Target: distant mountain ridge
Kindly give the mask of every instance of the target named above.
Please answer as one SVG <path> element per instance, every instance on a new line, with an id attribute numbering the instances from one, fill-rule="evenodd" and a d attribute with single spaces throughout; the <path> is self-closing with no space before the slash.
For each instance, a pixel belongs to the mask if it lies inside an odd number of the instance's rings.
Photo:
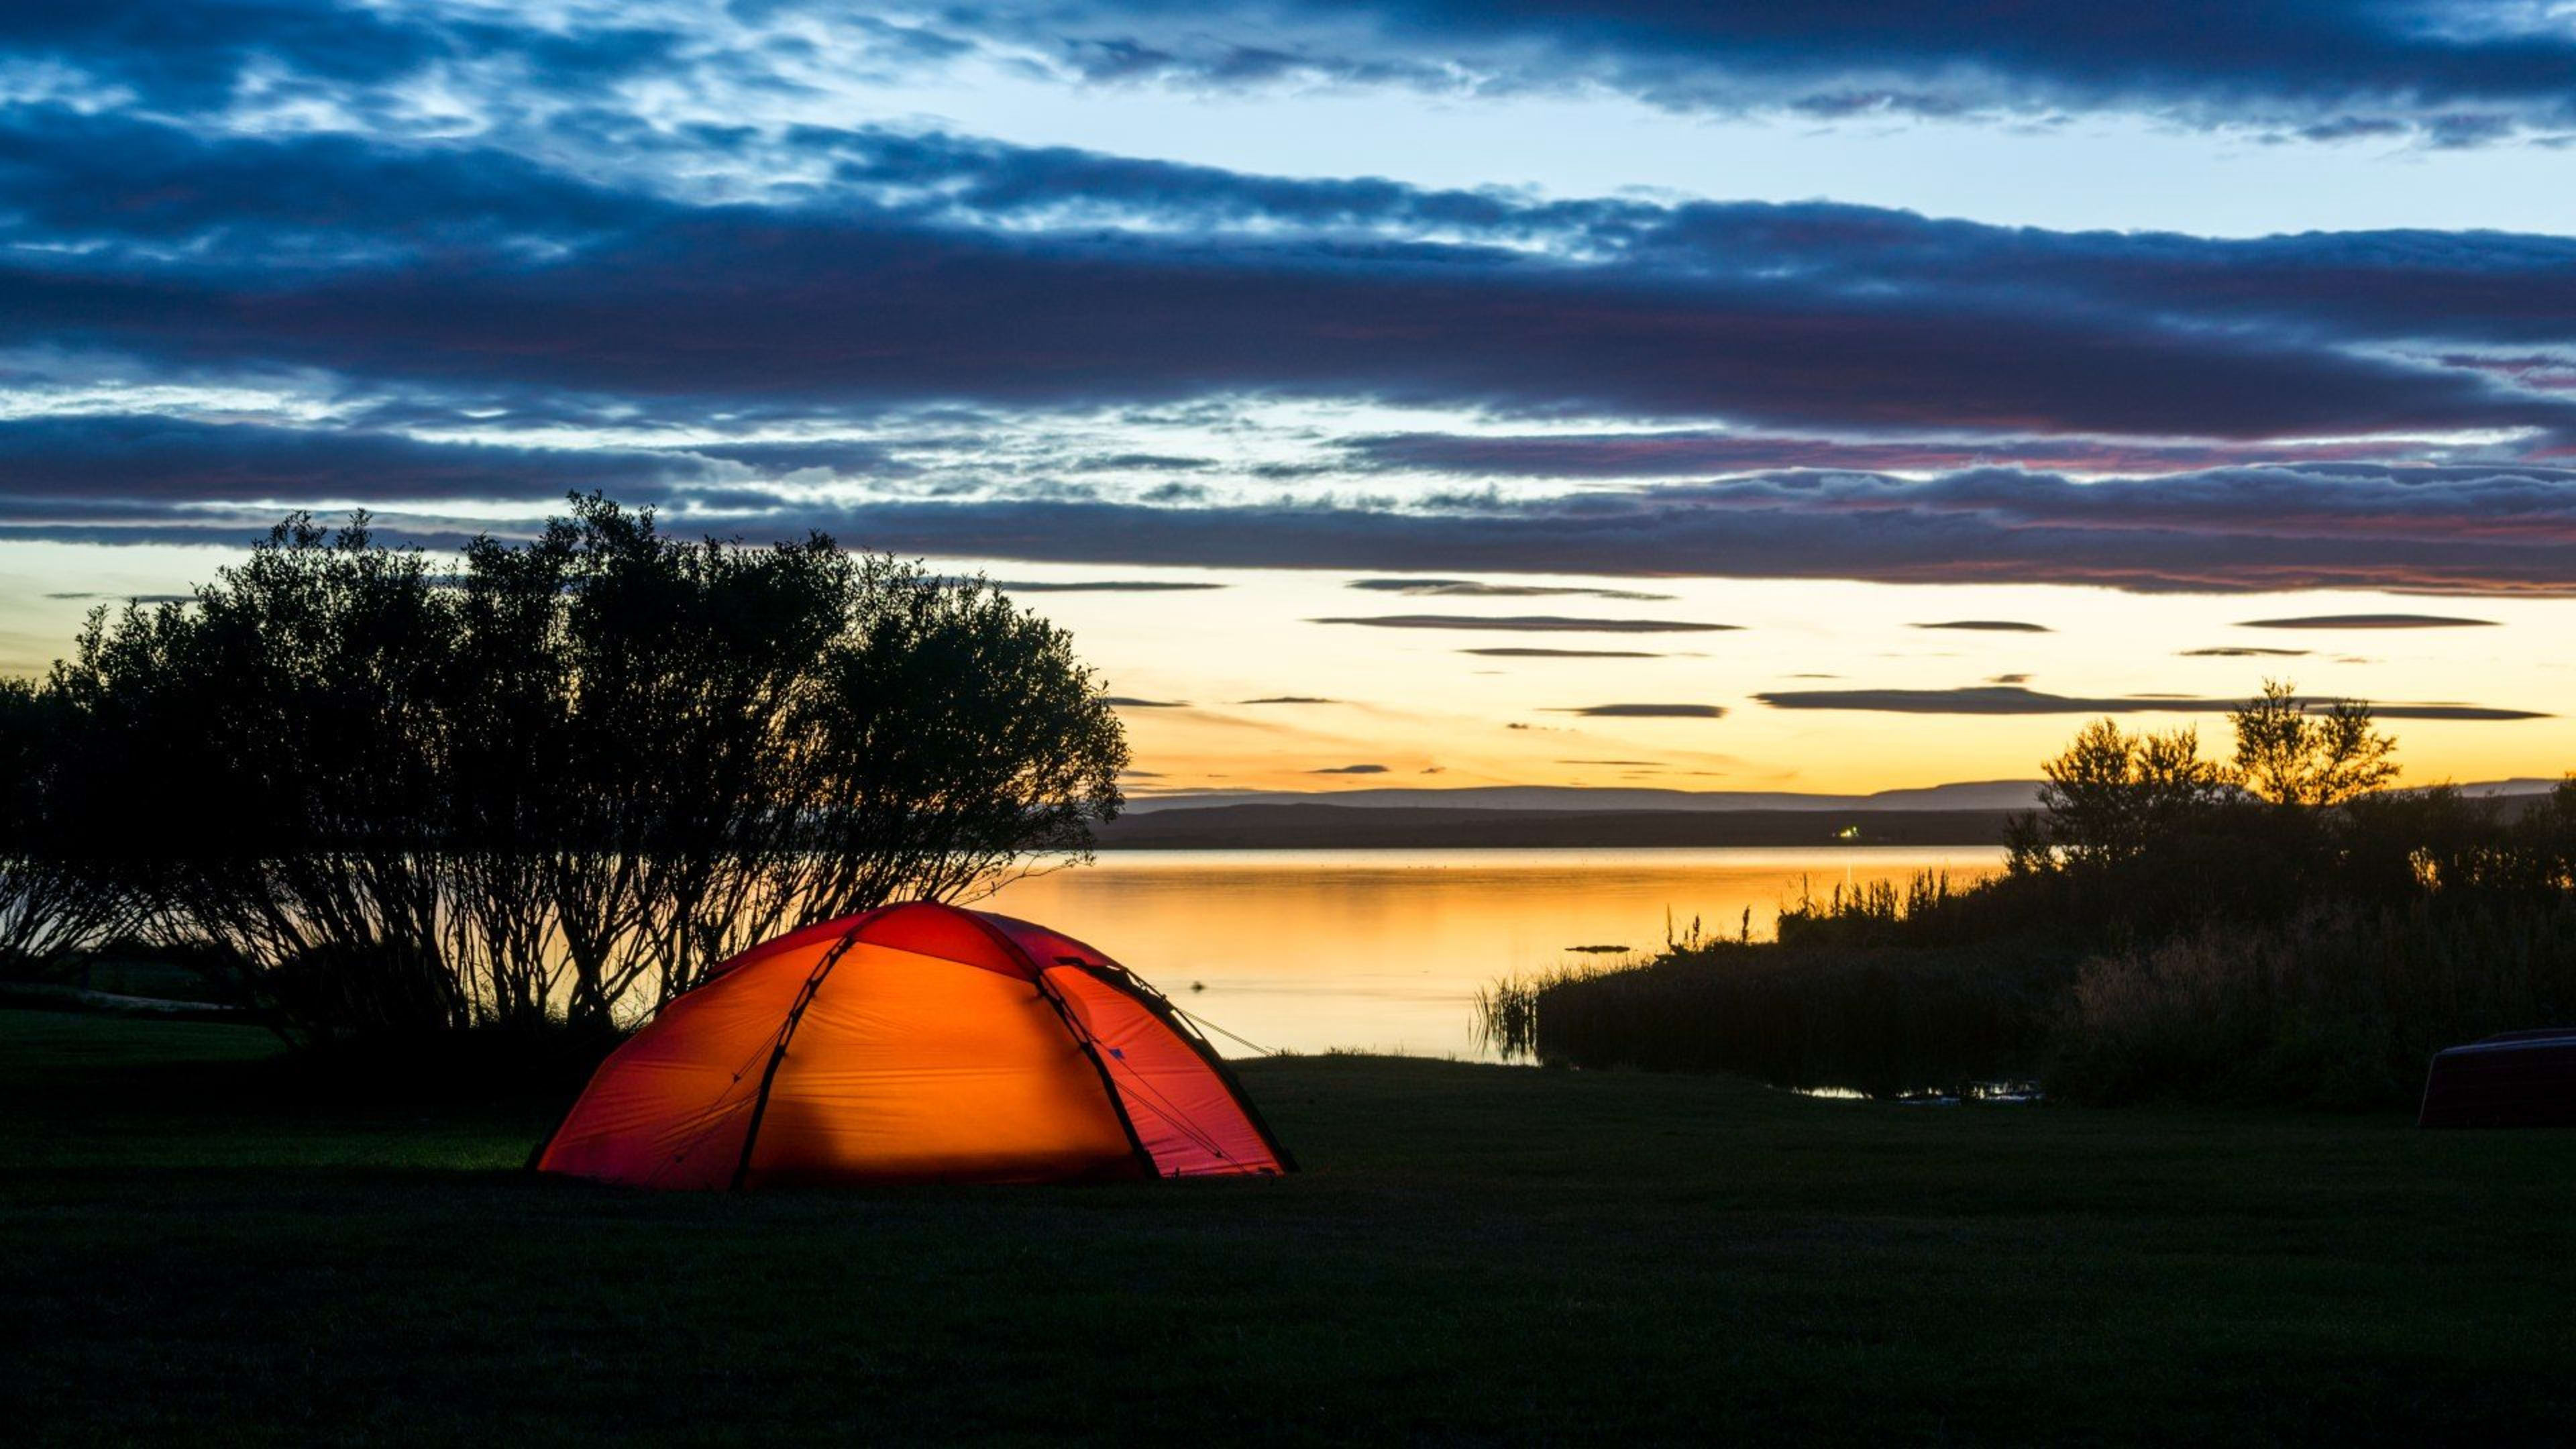
<path id="1" fill-rule="evenodd" d="M 1818 850 L 1858 846 L 1953 846 L 1990 848 L 2002 844 L 2012 811 L 1959 809 L 1832 812 L 1821 810 L 1613 810 L 1398 807 L 1349 809 L 1321 803 L 1268 804 L 1254 803 L 1128 815 L 1095 827 L 1095 842 L 1102 851 L 1208 850 L 1760 847 Z"/>
<path id="2" fill-rule="evenodd" d="M 2459 787 L 2464 794 L 2474 797 L 2489 797 L 2546 794 L 2554 790 L 2562 782 L 2557 779 L 2521 777 L 2503 780 L 2465 784 Z"/>
<path id="3" fill-rule="evenodd" d="M 1859 794 L 1679 790 L 1654 788 L 1539 786 L 1499 786 L 1448 788 L 1379 787 L 1341 791 L 1227 791 L 1130 797 L 1128 814 L 1249 805 L 1326 805 L 1348 808 L 1420 808 L 1595 812 L 1692 811 L 2014 810 L 2033 808 L 2041 781 L 1968 782 Z"/>
<path id="4" fill-rule="evenodd" d="M 1852 796 L 1502 786 L 1460 790 L 1376 789 L 1337 793 L 1253 792 L 1150 800 L 1094 830 L 1096 845 L 1104 851 L 1225 850 L 1763 847 L 1814 850 L 1854 847 L 1995 847 L 2003 844 L 2011 817 L 2032 807 L 2039 782 L 1974 782 Z M 2460 786 L 2472 797 L 2534 802 L 2556 781 L 2517 778 Z"/>
<path id="5" fill-rule="evenodd" d="M 2041 780 L 2002 780 L 1952 783 L 1858 794 L 1687 790 L 1656 788 L 1558 786 L 1493 786 L 1452 788 L 1380 787 L 1338 791 L 1216 791 L 1130 796 L 1125 813 L 1136 814 L 1255 805 L 1326 805 L 1343 808 L 1477 810 L 1531 812 L 1954 811 L 2013 811 L 2035 809 Z M 2552 779 L 2520 777 L 2460 785 L 2461 791 L 2476 798 L 2547 793 L 2559 783 Z"/>

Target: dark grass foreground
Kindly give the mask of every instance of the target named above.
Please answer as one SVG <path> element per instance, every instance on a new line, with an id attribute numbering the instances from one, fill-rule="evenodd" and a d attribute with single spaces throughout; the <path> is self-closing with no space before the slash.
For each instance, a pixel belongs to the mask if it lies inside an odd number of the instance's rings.
<path id="1" fill-rule="evenodd" d="M 442 1107 L 370 1092 L 332 1100 L 243 1029 L 0 1011 L 0 1391 L 13 1441 L 748 1441 L 1686 1438 L 2109 1442 L 2557 1438 L 2576 1406 L 2576 1133 L 2421 1134 L 2401 1120 L 2016 1108 L 1933 1109 L 1808 1101 L 1717 1078 L 1553 1072 L 1357 1057 L 1255 1062 L 1242 1075 L 1310 1170 L 1286 1182 L 1150 1187 L 653 1196 L 532 1178 L 514 1170 L 554 1105 L 528 1094 Z"/>

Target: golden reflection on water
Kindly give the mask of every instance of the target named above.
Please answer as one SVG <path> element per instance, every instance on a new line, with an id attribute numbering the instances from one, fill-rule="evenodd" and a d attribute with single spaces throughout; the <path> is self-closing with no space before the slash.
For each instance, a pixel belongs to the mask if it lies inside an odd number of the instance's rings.
<path id="1" fill-rule="evenodd" d="M 1664 944 L 1668 916 L 1679 931 L 1696 915 L 1710 934 L 1735 935 L 1748 908 L 1756 940 L 1770 935 L 1779 906 L 1809 880 L 1819 897 L 1836 884 L 1903 881 L 1919 870 L 1948 870 L 1955 881 L 1980 877 L 2000 867 L 2001 850 L 1975 847 L 1858 848 L 1796 850 L 1761 848 L 1608 850 L 1103 852 L 1097 864 L 1013 883 L 979 906 L 1040 922 L 1089 943 L 1148 979 L 1187 1010 L 1267 1047 L 1299 1051 L 1345 1048 L 1481 1058 L 1472 1009 L 1475 993 L 1500 977 L 1616 958 L 1569 948 L 1610 945 L 1648 953 Z M 1247 1049 L 1216 1036 L 1227 1055 Z"/>

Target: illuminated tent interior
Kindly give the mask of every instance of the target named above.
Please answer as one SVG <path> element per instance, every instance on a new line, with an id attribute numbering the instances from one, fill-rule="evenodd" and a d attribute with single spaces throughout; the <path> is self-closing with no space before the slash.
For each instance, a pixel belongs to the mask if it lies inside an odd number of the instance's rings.
<path id="1" fill-rule="evenodd" d="M 809 927 L 746 951 L 671 1004 L 605 1061 L 533 1162 L 539 1170 L 642 1187 L 717 1189 L 787 1183 L 1042 1182 L 1275 1174 L 1294 1168 L 1213 1051 L 1161 995 L 1095 949 L 1025 921 L 916 901 Z"/>

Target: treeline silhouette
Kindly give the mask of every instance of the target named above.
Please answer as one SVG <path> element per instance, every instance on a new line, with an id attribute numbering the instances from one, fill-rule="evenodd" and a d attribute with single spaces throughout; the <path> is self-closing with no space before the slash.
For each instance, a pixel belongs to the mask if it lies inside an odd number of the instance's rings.
<path id="1" fill-rule="evenodd" d="M 1487 1029 L 1505 1047 L 1566 1064 L 1734 1071 L 1795 1088 L 1849 1088 L 1880 1097 L 2036 1080 L 2054 1097 L 2091 1102 L 2192 1099 L 2364 1107 L 2411 1102 L 2431 1051 L 2505 1029 L 2576 1023 L 2576 778 L 2536 799 L 2475 799 L 2447 786 L 2394 790 L 2396 744 L 2358 703 L 2312 706 L 2286 684 L 2272 684 L 2233 716 L 2233 758 L 2207 759 L 2193 730 L 2132 736 L 2107 719 L 2088 726 L 2045 769 L 2041 809 L 2014 821 L 2002 874 L 1962 886 L 1942 877 L 1805 896 L 1783 908 L 1774 942 L 1706 938 L 1694 927 L 1645 964 L 1504 983 L 1486 996 Z"/>
<path id="2" fill-rule="evenodd" d="M 905 897 L 954 898 L 1088 848 L 1090 823 L 1115 815 L 1127 752 L 1114 712 L 1062 633 L 985 585 L 846 550 L 822 535 L 765 548 L 670 538 L 652 517 L 593 494 L 522 543 L 480 537 L 449 561 L 377 542 L 364 515 L 333 531 L 297 514 L 188 601 L 99 612 L 43 682 L 0 681 L 0 953 L 23 973 L 110 942 L 132 942 L 201 963 L 299 1039 L 370 1038 L 478 1026 L 613 1028 L 698 983 L 713 964 L 791 926 Z"/>

